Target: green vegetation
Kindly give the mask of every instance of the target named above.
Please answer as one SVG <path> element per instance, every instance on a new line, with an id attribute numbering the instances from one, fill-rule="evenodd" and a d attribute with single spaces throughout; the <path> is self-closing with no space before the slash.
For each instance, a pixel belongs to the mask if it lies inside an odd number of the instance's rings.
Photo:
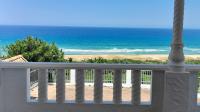
<path id="1" fill-rule="evenodd" d="M 80 62 L 91 63 L 114 63 L 129 64 L 167 64 L 167 61 L 151 60 L 139 60 L 125 59 L 127 58 L 123 59 L 105 59 L 101 57 L 98 58 L 83 60 Z M 200 64 L 200 59 L 198 60 L 186 60 L 185 63 L 188 64 Z M 77 61 L 73 61 L 72 57 L 71 59 L 70 57 L 71 62 L 75 62 Z"/>
<path id="2" fill-rule="evenodd" d="M 105 59 L 101 57 L 97 58 L 84 60 L 81 62 L 92 63 L 115 63 L 130 64 L 163 64 L 167 62 L 158 61 L 154 60 L 148 60 L 144 61 L 140 60 L 124 59 Z"/>
<path id="3" fill-rule="evenodd" d="M 6 47 L 5 51 L 7 52 L 7 57 L 10 57 L 18 55 L 22 55 L 30 62 L 63 62 L 64 60 L 64 52 L 61 51 L 63 50 L 59 50 L 55 43 L 50 43 L 50 44 L 40 39 L 32 37 L 33 36 L 29 36 L 23 40 L 18 40 L 14 43 L 11 44 L 7 46 Z"/>

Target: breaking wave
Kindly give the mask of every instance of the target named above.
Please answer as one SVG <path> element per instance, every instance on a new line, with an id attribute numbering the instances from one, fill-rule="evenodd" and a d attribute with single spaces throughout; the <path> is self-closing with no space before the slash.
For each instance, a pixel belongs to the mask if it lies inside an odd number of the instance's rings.
<path id="1" fill-rule="evenodd" d="M 142 53 L 153 53 L 166 52 L 169 50 L 165 49 L 119 49 L 116 48 L 112 49 L 62 49 L 64 53 L 65 52 L 67 54 L 101 54 L 99 53 L 104 54 L 104 53 L 109 54 L 117 54 L 115 53 L 120 54 L 125 54 L 129 53 L 127 54 Z"/>

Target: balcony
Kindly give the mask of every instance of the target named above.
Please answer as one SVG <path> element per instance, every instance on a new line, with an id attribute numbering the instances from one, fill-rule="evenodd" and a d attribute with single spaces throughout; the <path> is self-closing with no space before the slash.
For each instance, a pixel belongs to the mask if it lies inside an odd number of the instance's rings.
<path id="1" fill-rule="evenodd" d="M 0 112 L 64 112 L 68 111 L 75 112 L 131 112 L 135 111 L 138 112 L 161 112 L 165 103 L 166 94 L 166 88 L 170 87 L 166 82 L 168 74 L 167 73 L 168 69 L 168 65 L 158 65 L 116 64 L 106 64 L 66 63 L 2 63 L 0 66 L 0 97 L 1 101 L 0 106 Z M 200 111 L 200 106 L 198 106 L 197 95 L 197 74 L 200 70 L 200 65 L 185 65 L 186 71 L 190 74 L 184 75 L 189 81 L 189 83 L 178 80 L 173 80 L 169 83 L 175 88 L 172 88 L 173 94 L 177 95 L 177 99 L 173 99 L 176 103 L 185 102 L 181 91 L 184 88 L 188 96 L 189 104 L 191 109 L 197 112 Z M 141 101 L 141 77 L 142 79 L 140 72 L 143 70 L 152 70 L 151 98 L 149 102 L 147 103 Z M 109 69 L 114 71 L 113 78 L 113 96 L 112 101 L 103 101 L 103 74 L 105 69 Z M 84 75 L 84 71 L 89 69 L 94 69 L 94 93 L 93 100 L 89 101 L 85 100 L 84 94 L 85 87 Z M 65 87 L 66 86 L 65 77 L 66 76 L 65 69 L 70 69 L 74 70 L 75 74 L 75 100 L 69 100 L 65 98 L 68 91 Z M 127 101 L 122 101 L 122 70 L 127 70 L 131 71 L 131 98 Z M 47 96 L 48 86 L 48 71 L 53 68 L 56 72 L 56 100 L 49 100 Z M 31 85 L 30 81 L 31 69 L 38 69 L 38 99 L 36 100 L 31 99 L 30 93 Z M 180 95 L 183 99 L 178 99 Z"/>
<path id="2" fill-rule="evenodd" d="M 171 50 L 169 57 L 168 64 L 161 65 L 143 64 L 100 64 L 78 63 L 12 63 L 0 62 L 0 112 L 199 112 L 200 110 L 198 95 L 199 79 L 198 81 L 197 75 L 200 70 L 200 65 L 188 65 L 184 64 L 184 57 L 182 39 L 184 4 L 184 0 L 175 0 L 173 40 L 172 41 Z M 143 79 L 141 72 L 145 71 L 147 70 L 151 71 L 152 81 L 151 80 L 150 99 L 148 102 L 143 102 L 141 96 L 142 83 Z M 112 98 L 111 102 L 103 99 L 104 75 L 106 70 L 113 70 L 113 80 L 110 82 L 113 87 Z M 85 99 L 85 78 L 87 82 L 88 80 L 83 73 L 87 70 L 94 70 L 94 77 L 93 81 L 94 89 L 93 99 L 89 101 Z M 75 85 L 75 99 L 73 100 L 65 99 L 66 95 L 69 91 L 65 88 L 66 84 L 65 82 L 66 70 L 72 70 L 74 74 L 73 82 Z M 56 95 L 55 100 L 48 100 L 48 75 L 50 70 L 54 71 L 56 75 Z M 126 82 L 131 88 L 131 98 L 126 101 L 122 101 L 122 87 L 124 86 L 123 77 L 123 71 L 130 71 Z M 33 99 L 30 91 L 35 83 L 38 83 L 38 98 Z M 34 82 L 29 79 L 33 79 L 32 74 L 32 70 L 38 70 L 38 81 Z"/>

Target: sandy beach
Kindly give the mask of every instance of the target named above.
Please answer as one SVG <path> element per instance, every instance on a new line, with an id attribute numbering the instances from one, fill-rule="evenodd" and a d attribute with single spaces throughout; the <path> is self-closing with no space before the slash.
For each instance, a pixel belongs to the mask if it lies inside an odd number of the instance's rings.
<path id="1" fill-rule="evenodd" d="M 140 60 L 144 61 L 147 60 L 155 60 L 162 61 L 166 61 L 168 57 L 168 55 L 150 54 L 152 55 L 112 55 L 108 54 L 110 55 L 65 55 L 64 57 L 65 59 L 72 58 L 73 58 L 74 61 L 80 61 L 86 59 L 92 59 L 100 57 L 107 59 L 125 59 Z M 188 60 L 200 60 L 200 55 L 185 55 L 185 59 Z"/>

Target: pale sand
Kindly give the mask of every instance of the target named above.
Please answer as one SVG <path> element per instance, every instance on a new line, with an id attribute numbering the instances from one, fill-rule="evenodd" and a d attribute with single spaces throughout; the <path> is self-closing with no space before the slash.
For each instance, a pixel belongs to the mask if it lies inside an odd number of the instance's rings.
<path id="1" fill-rule="evenodd" d="M 66 59 L 73 58 L 74 61 L 79 61 L 87 59 L 92 59 L 96 58 L 101 57 L 105 59 L 125 59 L 140 60 L 144 61 L 147 60 L 155 60 L 162 61 L 166 61 L 168 57 L 168 55 L 163 55 L 154 54 L 150 55 L 65 55 L 64 58 Z M 200 55 L 186 55 L 185 58 L 187 60 L 200 60 Z"/>

